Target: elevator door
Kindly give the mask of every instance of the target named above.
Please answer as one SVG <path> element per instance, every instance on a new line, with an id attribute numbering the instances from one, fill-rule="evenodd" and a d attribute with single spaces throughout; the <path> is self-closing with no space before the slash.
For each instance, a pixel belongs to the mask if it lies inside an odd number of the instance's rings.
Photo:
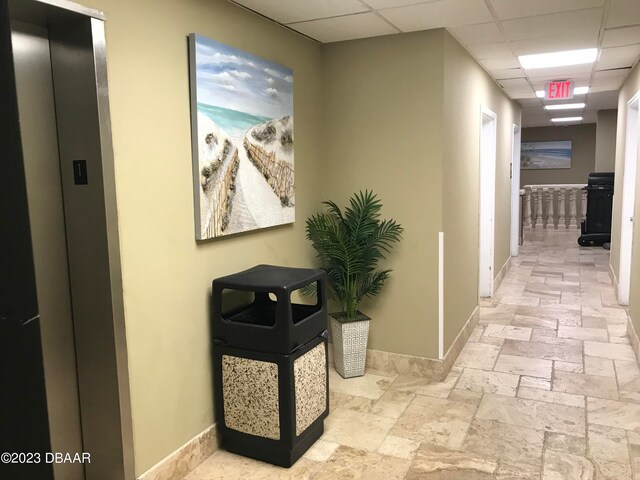
<path id="1" fill-rule="evenodd" d="M 70 286 L 67 253 L 67 246 L 56 120 L 48 30 L 40 26 L 14 21 L 12 25 L 12 38 L 20 125 L 26 182 L 42 342 L 50 437 L 52 452 L 83 452 Z M 85 477 L 82 463 L 53 464 L 55 479 L 80 480 Z"/>

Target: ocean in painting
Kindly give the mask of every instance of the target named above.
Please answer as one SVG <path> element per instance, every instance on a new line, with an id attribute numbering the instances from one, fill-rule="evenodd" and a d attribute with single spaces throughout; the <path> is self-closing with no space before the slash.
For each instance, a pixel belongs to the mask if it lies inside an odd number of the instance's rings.
<path id="1" fill-rule="evenodd" d="M 549 142 L 523 142 L 521 146 L 521 169 L 556 169 L 571 168 L 572 146 L 572 141 L 551 141 Z"/>
<path id="2" fill-rule="evenodd" d="M 235 141 L 241 145 L 247 131 L 252 127 L 271 120 L 271 118 L 267 117 L 257 116 L 246 113 L 207 104 L 199 102 L 197 105 L 198 111 L 202 113 L 217 124 L 221 128 Z"/>

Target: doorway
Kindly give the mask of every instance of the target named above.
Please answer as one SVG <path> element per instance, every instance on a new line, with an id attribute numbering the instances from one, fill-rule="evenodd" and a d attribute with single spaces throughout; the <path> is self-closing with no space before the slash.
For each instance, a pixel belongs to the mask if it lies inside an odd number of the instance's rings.
<path id="1" fill-rule="evenodd" d="M 618 300 L 621 305 L 629 305 L 633 235 L 634 212 L 636 193 L 636 182 L 639 146 L 640 112 L 640 90 L 632 98 L 627 104 L 626 119 L 625 151 L 623 177 L 620 248 L 620 259 L 618 285 Z"/>
<path id="2" fill-rule="evenodd" d="M 85 463 L 40 463 L 38 468 L 28 465 L 10 465 L 12 478 L 46 480 L 131 479 L 134 475 L 131 420 L 114 171 L 109 114 L 103 13 L 63 0 L 0 0 L 0 69 L 4 74 L 0 82 L 0 150 L 3 154 L 0 221 L 9 227 L 0 242 L 1 287 L 0 292 L 0 371 L 3 381 L 0 390 L 0 451 L 38 452 L 44 460 L 47 451 L 91 456 Z"/>
<path id="3" fill-rule="evenodd" d="M 493 295 L 494 232 L 495 216 L 495 191 L 497 115 L 487 108 L 482 107 L 480 117 L 481 130 L 480 135 L 479 202 L 479 297 L 489 297 Z"/>
<path id="4" fill-rule="evenodd" d="M 521 140 L 521 130 L 519 126 L 514 124 L 513 129 L 512 159 L 511 164 L 511 225 L 510 244 L 511 256 L 516 257 L 519 255 L 519 243 L 521 219 L 520 194 L 520 162 Z"/>

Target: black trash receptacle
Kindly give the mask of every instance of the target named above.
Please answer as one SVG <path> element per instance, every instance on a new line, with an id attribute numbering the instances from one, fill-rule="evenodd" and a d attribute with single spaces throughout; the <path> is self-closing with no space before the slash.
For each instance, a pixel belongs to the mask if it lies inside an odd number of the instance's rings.
<path id="1" fill-rule="evenodd" d="M 578 240 L 579 245 L 584 246 L 601 246 L 605 243 L 610 242 L 611 236 L 612 208 L 613 204 L 614 182 L 614 172 L 596 172 L 589 175 L 587 188 L 587 206 L 586 217 L 581 224 L 581 235 Z"/>
<path id="2" fill-rule="evenodd" d="M 214 280 L 212 285 L 213 301 L 214 379 L 216 415 L 223 446 L 229 451 L 289 468 L 323 433 L 323 422 L 328 414 L 327 316 L 325 291 L 327 278 L 322 270 L 305 269 L 260 265 L 251 269 Z M 317 291 L 315 306 L 292 302 L 292 292 L 314 283 Z M 222 311 L 225 295 L 244 297 L 244 301 L 228 312 Z"/>

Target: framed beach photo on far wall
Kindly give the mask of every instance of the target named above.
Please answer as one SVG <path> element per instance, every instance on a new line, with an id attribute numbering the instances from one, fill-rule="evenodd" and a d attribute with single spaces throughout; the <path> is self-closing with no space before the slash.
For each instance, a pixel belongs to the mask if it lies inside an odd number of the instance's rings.
<path id="1" fill-rule="evenodd" d="M 189 56 L 191 100 L 193 168 L 196 239 L 202 240 L 295 222 L 295 214 L 293 99 L 293 71 L 289 68 L 196 34 L 189 34 Z"/>
<path id="2" fill-rule="evenodd" d="M 567 169 L 571 168 L 572 147 L 572 141 L 545 141 L 541 142 L 522 142 L 521 147 L 521 169 Z"/>

